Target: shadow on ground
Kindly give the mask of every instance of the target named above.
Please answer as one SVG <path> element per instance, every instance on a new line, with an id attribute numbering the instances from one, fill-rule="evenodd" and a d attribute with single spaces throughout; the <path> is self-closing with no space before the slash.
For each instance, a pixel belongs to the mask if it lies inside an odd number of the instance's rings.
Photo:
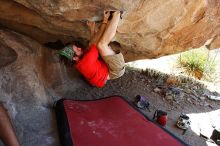
<path id="1" fill-rule="evenodd" d="M 3 64 L 0 68 L 0 100 L 7 109 L 11 118 L 19 140 L 22 146 L 60 146 L 59 142 L 54 111 L 52 106 L 55 101 L 61 98 L 67 98 L 81 100 L 92 100 L 107 97 L 113 95 L 119 95 L 125 97 L 129 102 L 133 102 L 138 94 L 146 97 L 150 104 L 151 112 L 147 111 L 141 111 L 151 118 L 153 117 L 153 114 L 156 109 L 160 109 L 168 112 L 169 119 L 166 128 L 190 145 L 199 146 L 206 145 L 205 141 L 189 129 L 185 135 L 182 135 L 182 130 L 178 129 L 174 126 L 177 118 L 180 113 L 200 113 L 213 111 L 218 109 L 220 103 L 211 101 L 207 99 L 193 101 L 193 98 L 190 102 L 184 99 L 177 103 L 177 102 L 168 100 L 159 94 L 154 92 L 154 88 L 164 83 L 156 79 L 145 75 L 139 71 L 127 69 L 125 75 L 119 79 L 110 81 L 108 81 L 106 86 L 101 89 L 93 87 L 87 84 L 75 69 L 71 66 L 66 66 L 60 62 L 56 55 L 56 52 L 43 47 L 36 42 L 26 37 L 16 33 L 5 30 L 0 30 L 0 43 L 5 45 L 2 49 L 12 48 L 16 52 L 17 56 L 15 60 L 7 62 L 7 65 Z M 210 106 L 203 106 L 206 101 Z M 0 57 L 0 62 L 2 61 Z"/>

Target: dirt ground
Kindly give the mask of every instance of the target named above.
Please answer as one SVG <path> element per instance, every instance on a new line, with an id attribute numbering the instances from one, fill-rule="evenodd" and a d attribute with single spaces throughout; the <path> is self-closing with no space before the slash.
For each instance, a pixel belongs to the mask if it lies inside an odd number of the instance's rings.
<path id="1" fill-rule="evenodd" d="M 164 83 L 162 83 L 156 79 L 145 75 L 139 71 L 135 70 L 127 69 L 125 75 L 119 79 L 108 81 L 106 86 L 104 88 L 100 89 L 88 86 L 88 87 L 78 89 L 78 90 L 73 93 L 66 93 L 65 98 L 71 98 L 83 100 L 94 99 L 106 97 L 113 95 L 119 95 L 125 97 L 128 101 L 133 103 L 135 100 L 135 96 L 138 95 L 144 96 L 150 103 L 150 111 L 146 110 L 140 110 L 150 118 L 153 118 L 154 111 L 158 109 L 166 111 L 168 114 L 168 122 L 165 128 L 172 132 L 175 135 L 191 146 L 203 146 L 207 145 L 204 139 L 200 137 L 190 129 L 182 136 L 183 131 L 175 126 L 175 123 L 179 115 L 182 113 L 188 114 L 193 113 L 201 113 L 213 111 L 219 109 L 220 105 L 220 102 L 214 101 L 207 99 L 197 101 L 184 99 L 178 102 L 167 100 L 161 95 L 152 91 L 158 86 L 163 84 L 166 86 Z M 205 105 L 201 103 L 205 103 Z"/>
<path id="2" fill-rule="evenodd" d="M 174 97 L 164 94 L 171 91 L 161 78 L 165 76 L 161 74 L 157 74 L 157 78 L 144 75 L 143 72 L 127 69 L 125 75 L 119 79 L 108 81 L 106 86 L 101 89 L 90 86 L 87 82 L 83 80 L 81 75 L 72 67 L 67 67 L 56 58 L 55 55 L 51 55 L 53 52 L 42 47 L 38 43 L 19 34 L 3 30 L 0 33 L 2 39 L 1 41 L 3 45 L 1 52 L 7 56 L 14 56 L 11 61 L 11 57 L 0 57 L 0 100 L 4 105 L 8 112 L 16 132 L 18 138 L 22 146 L 60 146 L 55 116 L 55 113 L 52 107 L 55 101 L 63 97 L 80 100 L 91 100 L 116 95 L 124 96 L 129 102 L 133 102 L 138 94 L 145 97 L 150 103 L 150 108 L 151 112 L 142 110 L 142 112 L 152 119 L 154 111 L 158 109 L 166 111 L 168 114 L 168 122 L 165 128 L 170 131 L 188 144 L 194 146 L 200 146 L 207 145 L 204 139 L 198 136 L 198 133 L 190 129 L 185 135 L 181 135 L 183 131 L 175 127 L 176 120 L 181 113 L 185 113 L 193 116 L 193 114 L 200 115 L 206 119 L 210 119 L 209 116 L 201 115 L 204 113 L 218 112 L 211 122 L 215 125 L 219 125 L 220 121 L 220 102 L 209 100 L 206 96 L 200 96 L 204 93 L 212 94 L 206 89 L 199 88 L 198 85 L 188 82 L 180 87 L 181 90 L 180 95 Z M 13 51 L 7 48 L 12 48 L 19 55 L 14 55 Z M 200 119 L 194 118 L 193 125 L 195 121 L 204 121 Z M 154 92 L 159 87 L 162 92 Z M 178 87 L 172 88 L 177 90 Z M 3 46 L 6 44 L 10 46 Z"/>

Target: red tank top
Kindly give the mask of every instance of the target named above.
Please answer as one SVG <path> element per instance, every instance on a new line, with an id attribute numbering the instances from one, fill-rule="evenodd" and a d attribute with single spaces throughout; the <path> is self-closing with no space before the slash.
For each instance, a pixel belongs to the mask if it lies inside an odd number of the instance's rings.
<path id="1" fill-rule="evenodd" d="M 91 45 L 88 51 L 83 55 L 82 59 L 75 64 L 75 66 L 80 73 L 85 77 L 88 82 L 94 86 L 96 86 L 100 88 L 104 87 L 105 84 L 107 79 L 108 73 L 108 68 L 104 61 L 100 58 L 99 59 L 99 54 L 96 45 Z"/>

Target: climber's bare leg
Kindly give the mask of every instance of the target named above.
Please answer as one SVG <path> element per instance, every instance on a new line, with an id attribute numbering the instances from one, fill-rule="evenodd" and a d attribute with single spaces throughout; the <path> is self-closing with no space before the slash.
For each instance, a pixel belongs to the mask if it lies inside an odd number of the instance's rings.
<path id="1" fill-rule="evenodd" d="M 101 56 L 103 56 L 114 55 L 115 53 L 111 48 L 109 45 L 109 44 L 114 37 L 116 33 L 117 28 L 120 18 L 120 11 L 115 11 L 117 12 L 114 12 L 112 20 L 108 22 L 106 29 L 98 43 L 98 49 Z"/>
<path id="2" fill-rule="evenodd" d="M 9 117 L 3 106 L 0 103 L 0 138 L 6 146 L 20 146 L 19 142 L 18 141 L 12 126 L 10 121 L 9 118 Z"/>

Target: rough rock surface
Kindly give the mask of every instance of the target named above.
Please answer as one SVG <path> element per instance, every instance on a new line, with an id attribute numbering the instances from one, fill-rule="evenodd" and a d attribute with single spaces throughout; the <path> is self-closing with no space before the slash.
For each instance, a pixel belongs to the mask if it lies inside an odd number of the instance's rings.
<path id="1" fill-rule="evenodd" d="M 52 108 L 53 102 L 59 98 L 56 97 L 62 97 L 63 93 L 67 93 L 70 91 L 74 91 L 83 86 L 87 87 L 88 85 L 80 79 L 77 73 L 70 69 L 64 68 L 64 65 L 59 63 L 55 54 L 51 55 L 52 51 L 50 51 L 31 39 L 19 34 L 1 29 L 0 32 L 0 73 L 0 102 L 2 102 L 9 112 L 17 133 L 17 134 L 22 146 L 54 146 L 59 145 L 59 139 L 58 139 L 54 112 Z"/>
<path id="2" fill-rule="evenodd" d="M 73 39 L 81 38 L 88 39 L 88 30 L 85 25 L 85 20 L 98 21 L 100 20 L 104 9 L 115 10 L 124 10 L 125 12 L 123 18 L 120 23 L 115 40 L 118 47 L 120 47 L 125 56 L 126 61 L 135 60 L 145 58 L 154 58 L 187 50 L 187 49 L 199 47 L 205 44 L 211 48 L 211 49 L 220 47 L 219 41 L 220 27 L 220 1 L 218 0 L 126 0 L 102 0 L 98 1 L 88 0 L 46 0 L 0 0 L 0 11 L 2 15 L 0 17 L 0 24 L 17 31 L 30 36 L 43 43 L 51 41 L 61 40 L 65 43 Z"/>

